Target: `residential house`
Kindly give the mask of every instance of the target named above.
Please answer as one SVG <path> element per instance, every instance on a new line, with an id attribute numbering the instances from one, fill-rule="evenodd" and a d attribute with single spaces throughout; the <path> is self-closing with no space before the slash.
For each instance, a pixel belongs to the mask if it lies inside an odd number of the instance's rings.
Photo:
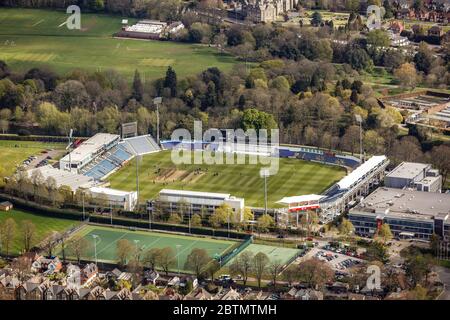
<path id="1" fill-rule="evenodd" d="M 183 300 L 184 297 L 180 294 L 175 291 L 174 289 L 170 288 L 166 288 L 163 293 L 164 294 L 159 295 L 159 300 Z"/>
<path id="2" fill-rule="evenodd" d="M 284 299 L 293 300 L 323 300 L 323 293 L 319 291 L 307 288 L 305 289 L 297 289 L 293 287 L 286 293 L 283 296 Z"/>
<path id="3" fill-rule="evenodd" d="M 89 294 L 88 300 L 106 300 L 106 294 L 105 289 L 99 286 L 97 286 L 91 290 Z"/>
<path id="4" fill-rule="evenodd" d="M 89 263 L 91 264 L 87 264 L 80 272 L 80 279 L 81 285 L 87 285 L 94 279 L 95 279 L 98 273 L 98 268 L 96 264 L 94 263 Z"/>
<path id="5" fill-rule="evenodd" d="M 153 270 L 149 270 L 144 272 L 144 282 L 147 284 L 151 284 L 156 285 L 157 281 L 159 278 L 160 277 L 158 272 Z"/>
<path id="6" fill-rule="evenodd" d="M 60 271 L 62 267 L 62 264 L 58 257 L 50 257 L 40 256 L 34 261 L 33 262 L 31 266 L 31 271 L 34 272 L 38 272 L 47 274 L 51 274 L 56 273 Z"/>
<path id="7" fill-rule="evenodd" d="M 185 296 L 184 300 L 212 300 L 214 296 L 203 288 L 199 288 L 192 291 L 192 292 Z"/>
<path id="8" fill-rule="evenodd" d="M 434 26 L 429 29 L 428 30 L 428 36 L 439 37 L 439 38 L 443 36 L 444 34 L 443 28 L 440 26 Z"/>
<path id="9" fill-rule="evenodd" d="M 0 211 L 9 211 L 13 209 L 13 204 L 11 202 L 7 201 L 3 202 L 0 202 Z"/>
<path id="10" fill-rule="evenodd" d="M 413 9 L 407 8 L 402 8 L 398 10 L 396 15 L 396 19 L 401 19 L 399 20 L 406 19 L 414 19 L 415 17 L 415 12 Z"/>
<path id="11" fill-rule="evenodd" d="M 217 294 L 215 295 L 214 299 L 217 300 L 242 300 L 242 297 L 240 293 L 236 290 L 232 288 L 228 288 L 230 289 L 224 289 Z"/>
<path id="12" fill-rule="evenodd" d="M 404 29 L 404 28 L 403 24 L 399 21 L 394 21 L 390 24 L 389 29 L 395 34 L 400 34 Z"/>

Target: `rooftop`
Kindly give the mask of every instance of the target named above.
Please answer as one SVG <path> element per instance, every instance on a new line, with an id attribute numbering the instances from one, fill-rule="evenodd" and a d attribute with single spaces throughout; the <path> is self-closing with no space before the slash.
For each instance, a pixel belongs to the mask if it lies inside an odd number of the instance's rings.
<path id="1" fill-rule="evenodd" d="M 89 190 L 94 193 L 103 193 L 107 195 L 118 196 L 125 196 L 131 193 L 135 193 L 133 191 L 131 192 L 118 190 L 109 188 L 99 187 L 93 187 L 89 189 Z"/>
<path id="2" fill-rule="evenodd" d="M 317 201 L 324 197 L 325 196 L 320 195 L 313 194 L 309 195 L 295 196 L 289 197 L 285 197 L 278 201 L 277 203 L 282 204 L 289 204 L 302 202 L 309 201 Z"/>
<path id="3" fill-rule="evenodd" d="M 218 199 L 227 199 L 231 197 L 231 194 L 221 193 L 202 192 L 196 191 L 181 190 L 167 189 L 163 189 L 160 191 L 160 195 L 180 196 L 193 197 L 211 198 Z"/>
<path id="4" fill-rule="evenodd" d="M 27 171 L 30 178 L 34 171 L 40 171 L 45 181 L 50 177 L 53 177 L 55 180 L 58 188 L 64 185 L 70 187 L 75 192 L 79 187 L 88 188 L 94 186 L 95 182 L 93 178 L 86 176 L 55 168 L 50 165 L 45 166 L 33 169 Z"/>
<path id="5" fill-rule="evenodd" d="M 357 182 L 372 170 L 387 160 L 387 157 L 383 155 L 384 156 L 373 156 L 365 162 L 358 167 L 353 171 L 342 179 L 337 183 L 340 189 L 349 189 Z"/>
<path id="6" fill-rule="evenodd" d="M 450 214 L 450 194 L 417 191 L 413 190 L 403 190 L 381 187 L 365 198 L 358 206 L 351 210 L 351 212 L 358 212 L 371 214 L 375 213 L 384 214 L 388 216 L 395 216 L 412 218 L 416 217 L 422 219 L 431 219 L 437 216 L 444 216 Z"/>
<path id="7" fill-rule="evenodd" d="M 419 175 L 422 172 L 431 166 L 430 164 L 417 163 L 409 162 L 403 162 L 386 175 L 387 177 L 398 178 L 412 179 Z"/>
<path id="8" fill-rule="evenodd" d="M 75 149 L 70 153 L 60 160 L 63 161 L 68 162 L 69 160 L 74 163 L 81 161 L 91 154 L 96 152 L 100 149 L 106 145 L 119 138 L 121 136 L 107 133 L 98 133 L 82 143 L 78 148 Z"/>

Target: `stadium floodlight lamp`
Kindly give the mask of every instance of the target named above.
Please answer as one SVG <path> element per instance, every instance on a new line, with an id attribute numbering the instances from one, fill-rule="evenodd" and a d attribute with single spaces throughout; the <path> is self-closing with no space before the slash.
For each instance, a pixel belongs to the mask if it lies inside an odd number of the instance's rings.
<path id="1" fill-rule="evenodd" d="M 355 118 L 358 123 L 362 123 L 362 119 L 361 115 L 357 114 L 356 113 Z"/>

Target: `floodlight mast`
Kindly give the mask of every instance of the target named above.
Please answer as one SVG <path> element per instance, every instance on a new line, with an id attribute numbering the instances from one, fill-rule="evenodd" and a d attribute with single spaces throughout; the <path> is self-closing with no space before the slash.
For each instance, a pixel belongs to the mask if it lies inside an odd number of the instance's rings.
<path id="1" fill-rule="evenodd" d="M 69 150 L 69 171 L 71 172 L 72 167 L 71 158 L 72 139 L 73 135 L 73 129 L 70 129 L 68 137 L 68 147 L 67 145 L 66 150 Z"/>
<path id="2" fill-rule="evenodd" d="M 153 101 L 156 106 L 157 125 L 157 142 L 159 145 L 160 141 L 160 122 L 159 111 L 159 107 L 162 102 L 162 97 L 157 97 L 153 99 Z"/>
<path id="3" fill-rule="evenodd" d="M 267 201 L 267 177 L 270 175 L 268 169 L 263 169 L 260 174 L 263 176 L 264 180 L 264 195 L 265 209 L 264 211 L 266 215 L 267 213 L 268 208 Z"/>
<path id="4" fill-rule="evenodd" d="M 361 164 L 363 161 L 363 154 L 362 137 L 362 119 L 361 115 L 357 114 L 355 116 L 356 121 L 359 123 L 360 133 L 359 131 L 360 137 L 360 158 Z"/>

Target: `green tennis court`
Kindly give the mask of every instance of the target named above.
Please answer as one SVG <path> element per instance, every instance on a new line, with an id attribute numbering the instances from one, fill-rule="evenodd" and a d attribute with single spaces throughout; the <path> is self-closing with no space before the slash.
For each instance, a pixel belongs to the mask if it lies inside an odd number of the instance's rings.
<path id="1" fill-rule="evenodd" d="M 246 249 L 241 252 L 238 256 L 244 252 L 251 252 L 252 254 L 256 254 L 262 252 L 266 254 L 272 263 L 273 262 L 277 261 L 284 265 L 284 264 L 288 263 L 290 259 L 297 255 L 301 250 L 290 248 L 286 248 L 266 245 L 254 244 L 250 244 Z M 232 258 L 227 264 L 227 266 L 231 264 L 236 257 Z"/>
<path id="2" fill-rule="evenodd" d="M 228 249 L 238 242 L 232 241 L 215 239 L 156 232 L 138 231 L 89 225 L 80 230 L 77 234 L 85 237 L 91 244 L 83 258 L 91 261 L 95 260 L 94 245 L 94 235 L 98 236 L 97 241 L 97 261 L 113 263 L 117 262 L 116 253 L 116 245 L 119 240 L 126 239 L 136 244 L 145 251 L 154 248 L 160 248 L 171 247 L 174 251 L 180 267 L 180 271 L 184 271 L 184 265 L 187 257 L 193 248 L 205 249 L 212 258 L 216 255 L 221 255 Z M 176 264 L 172 270 L 177 270 Z"/>

